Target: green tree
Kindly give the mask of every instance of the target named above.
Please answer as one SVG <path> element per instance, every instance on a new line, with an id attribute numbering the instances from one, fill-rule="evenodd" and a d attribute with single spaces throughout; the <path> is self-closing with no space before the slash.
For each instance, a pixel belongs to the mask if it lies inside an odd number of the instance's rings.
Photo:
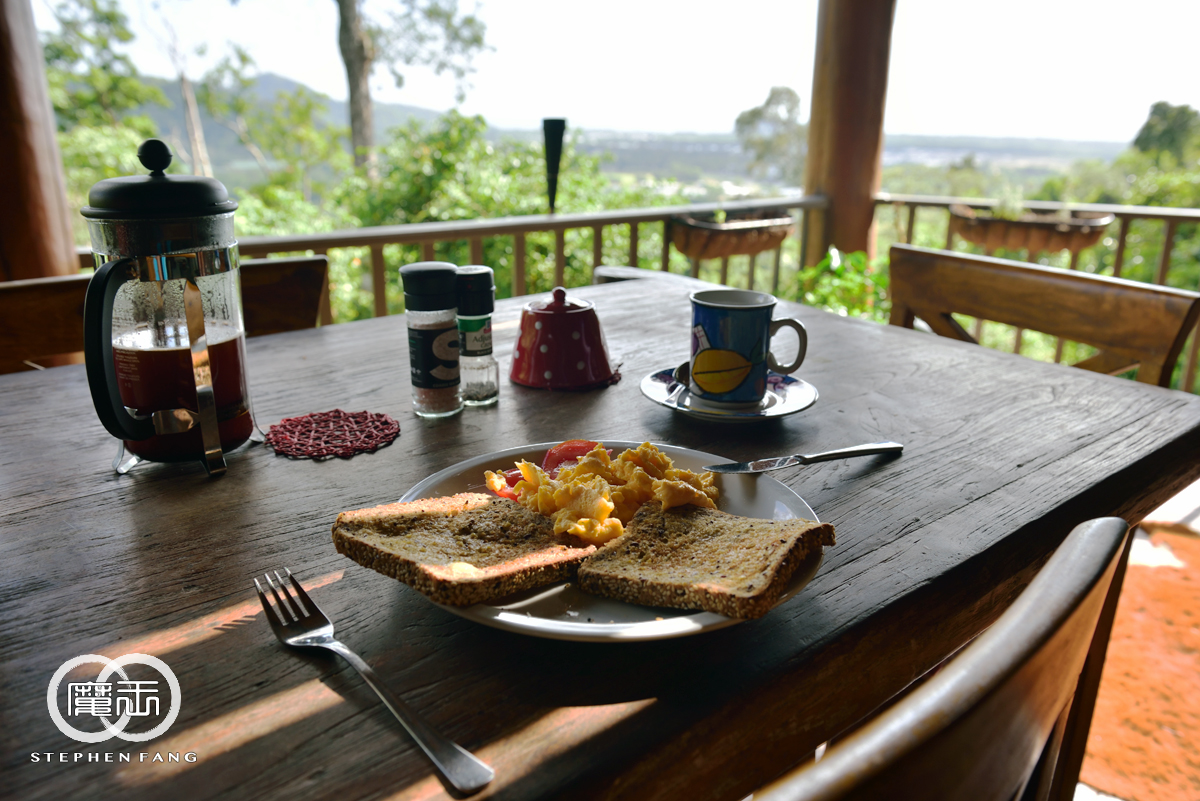
<path id="1" fill-rule="evenodd" d="M 126 15 L 118 8 L 116 0 L 69 0 L 56 5 L 54 15 L 59 31 L 42 35 L 42 42 L 51 101 L 61 130 L 66 131 L 78 125 L 94 127 L 119 126 L 131 129 L 145 136 L 154 136 L 154 126 L 148 117 L 129 113 L 148 104 L 167 105 L 167 100 L 160 90 L 144 82 L 128 55 L 117 49 L 133 40 Z"/>
<path id="2" fill-rule="evenodd" d="M 764 104 L 740 113 L 735 121 L 735 132 L 744 150 L 752 156 L 751 172 L 767 179 L 795 186 L 803 184 L 807 146 L 807 126 L 799 121 L 800 99 L 796 92 L 786 87 L 772 87 Z"/>
<path id="3" fill-rule="evenodd" d="M 345 148 L 347 131 L 344 127 L 332 125 L 326 117 L 327 98 L 302 86 L 290 92 L 279 91 L 271 102 L 265 104 L 255 92 L 254 61 L 242 47 L 234 46 L 231 52 L 206 74 L 197 91 L 198 101 L 214 119 L 234 132 L 254 157 L 265 177 L 265 184 L 297 191 L 306 203 L 314 203 L 324 194 L 328 185 L 340 182 L 350 167 L 350 158 Z"/>
<path id="4" fill-rule="evenodd" d="M 1133 145 L 1139 151 L 1154 155 L 1157 163 L 1161 163 L 1161 154 L 1170 154 L 1174 160 L 1173 165 L 1182 165 L 1189 157 L 1194 163 L 1196 154 L 1200 151 L 1200 113 L 1186 105 L 1176 106 L 1164 101 L 1153 104 L 1148 118 L 1134 139 Z"/>
<path id="5" fill-rule="evenodd" d="M 356 166 L 365 166 L 373 176 L 374 116 L 369 82 L 376 63 L 387 64 L 397 86 L 402 88 L 404 81 L 401 67 L 419 65 L 431 67 L 437 75 L 449 71 L 456 78 L 459 100 L 464 96 L 466 76 L 472 71 L 473 56 L 484 48 L 485 24 L 472 14 L 459 15 L 457 0 L 401 0 L 402 11 L 390 14 L 390 25 L 365 17 L 362 12 L 362 0 L 336 0 L 339 11 L 339 46 L 348 78 L 351 141 Z"/>

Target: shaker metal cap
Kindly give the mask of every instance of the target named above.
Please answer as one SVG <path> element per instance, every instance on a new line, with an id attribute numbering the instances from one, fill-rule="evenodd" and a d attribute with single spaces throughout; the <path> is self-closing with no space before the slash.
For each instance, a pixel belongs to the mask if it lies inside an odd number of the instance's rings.
<path id="1" fill-rule="evenodd" d="M 210 216 L 229 213 L 237 209 L 237 202 L 229 197 L 226 188 L 221 182 L 211 178 L 189 175 L 167 175 L 163 173 L 173 159 L 169 146 L 160 140 L 148 139 L 138 149 L 138 160 L 150 171 L 149 175 L 125 176 L 98 181 L 89 192 L 88 205 L 80 211 L 88 219 L 155 219 Z"/>

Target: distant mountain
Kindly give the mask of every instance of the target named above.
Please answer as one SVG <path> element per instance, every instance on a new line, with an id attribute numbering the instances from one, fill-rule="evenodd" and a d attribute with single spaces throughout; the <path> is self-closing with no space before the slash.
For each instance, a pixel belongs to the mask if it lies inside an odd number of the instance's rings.
<path id="1" fill-rule="evenodd" d="M 689 182 L 703 178 L 746 180 L 749 160 L 733 133 L 709 134 L 684 133 L 668 134 L 591 130 L 582 132 L 579 147 L 584 153 L 608 155 L 603 168 L 608 172 L 646 174 Z M 884 165 L 914 163 L 938 166 L 953 163 L 972 155 L 976 163 L 1056 172 L 1081 159 L 1111 160 L 1129 145 L 1123 143 L 956 136 L 887 135 L 883 155 Z M 209 154 L 216 175 L 233 189 L 263 180 L 256 163 L 232 132 L 200 110 Z M 143 109 L 174 148 L 186 151 L 187 138 L 180 89 L 176 81 L 152 78 L 147 81 L 158 86 L 173 104 L 167 108 L 152 106 Z M 374 105 L 376 142 L 386 141 L 389 130 L 415 120 L 424 124 L 436 120 L 442 112 L 426 108 L 376 101 Z M 267 103 L 280 92 L 292 92 L 302 84 L 283 76 L 267 73 L 258 76 L 253 89 Z M 348 103 L 325 97 L 325 118 L 333 124 L 348 126 Z M 525 141 L 540 141 L 540 130 L 508 130 L 492 128 L 487 133 L 492 140 L 509 137 Z"/>
<path id="2" fill-rule="evenodd" d="M 242 186 L 262 180 L 261 172 L 253 158 L 233 132 L 216 121 L 201 107 L 201 122 L 211 163 L 217 176 L 230 186 Z M 139 110 L 153 119 L 163 137 L 167 139 L 174 149 L 186 151 L 188 141 L 181 90 L 178 81 L 147 77 L 146 82 L 159 87 L 171 103 L 170 107 L 148 106 Z M 390 129 L 404 125 L 413 119 L 426 123 L 437 119 L 442 112 L 420 107 L 376 101 L 374 105 L 376 141 L 384 141 Z M 264 73 L 255 80 L 254 91 L 265 102 L 273 101 L 279 92 L 292 92 L 303 85 L 293 80 L 273 73 Z M 325 120 L 348 127 L 348 103 L 323 96 L 325 100 Z"/>

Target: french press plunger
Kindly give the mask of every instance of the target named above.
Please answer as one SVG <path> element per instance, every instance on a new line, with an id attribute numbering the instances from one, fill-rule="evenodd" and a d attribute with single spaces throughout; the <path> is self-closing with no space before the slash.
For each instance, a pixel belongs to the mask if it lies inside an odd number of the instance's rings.
<path id="1" fill-rule="evenodd" d="M 226 471 L 225 453 L 252 438 L 261 439 L 254 423 L 244 366 L 244 334 L 234 222 L 236 205 L 220 182 L 206 177 L 163 174 L 173 156 L 165 143 L 151 139 L 139 146 L 138 158 L 151 174 L 101 180 L 91 190 L 83 215 L 87 220 L 97 269 L 87 288 L 84 317 L 86 369 L 94 405 L 104 427 L 122 442 L 112 466 L 122 475 L 142 461 L 172 462 L 200 459 L 210 476 Z"/>

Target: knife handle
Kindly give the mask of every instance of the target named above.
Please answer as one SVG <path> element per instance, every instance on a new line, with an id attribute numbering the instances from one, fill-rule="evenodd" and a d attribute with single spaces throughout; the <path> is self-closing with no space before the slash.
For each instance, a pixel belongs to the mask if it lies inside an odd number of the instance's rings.
<path id="1" fill-rule="evenodd" d="M 812 454 L 799 454 L 794 457 L 803 465 L 819 462 L 852 457 L 901 452 L 904 446 L 898 443 L 889 441 L 868 444 Z"/>

